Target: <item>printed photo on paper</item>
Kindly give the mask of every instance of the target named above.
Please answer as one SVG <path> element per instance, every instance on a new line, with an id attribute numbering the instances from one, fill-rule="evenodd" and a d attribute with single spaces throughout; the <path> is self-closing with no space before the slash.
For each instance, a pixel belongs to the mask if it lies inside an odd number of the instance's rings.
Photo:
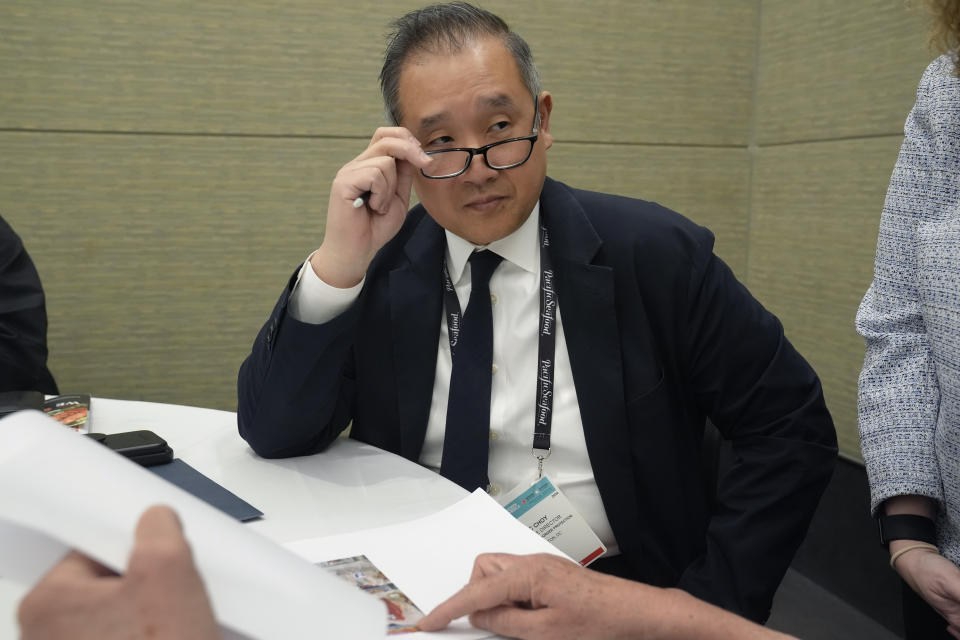
<path id="1" fill-rule="evenodd" d="M 417 624 L 424 615 L 405 594 L 401 591 L 365 556 L 361 555 L 318 563 L 317 565 L 354 584 L 359 588 L 383 600 L 388 608 L 388 635 L 419 631 Z"/>

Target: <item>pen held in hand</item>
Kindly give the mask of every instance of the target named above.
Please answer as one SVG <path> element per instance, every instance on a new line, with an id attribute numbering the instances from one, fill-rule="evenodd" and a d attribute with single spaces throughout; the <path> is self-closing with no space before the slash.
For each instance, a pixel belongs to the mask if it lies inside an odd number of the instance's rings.
<path id="1" fill-rule="evenodd" d="M 371 195 L 371 191 L 366 191 L 355 199 L 352 203 L 353 208 L 358 209 L 363 207 L 368 201 Z"/>

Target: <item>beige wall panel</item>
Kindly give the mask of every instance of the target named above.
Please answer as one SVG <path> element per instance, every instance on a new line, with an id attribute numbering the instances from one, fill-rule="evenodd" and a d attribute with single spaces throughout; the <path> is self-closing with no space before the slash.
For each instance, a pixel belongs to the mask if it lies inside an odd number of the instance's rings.
<path id="1" fill-rule="evenodd" d="M 695 0 L 649 0 L 590 2 L 540 2 L 491 2 L 484 5 L 501 13 L 531 44 L 547 89 L 554 93 L 556 104 L 553 134 L 562 140 L 735 145 L 746 145 L 751 108 L 758 3 L 754 0 L 725 0 L 716 4 Z"/>
<path id="2" fill-rule="evenodd" d="M 234 409 L 236 371 L 295 266 L 321 241 L 329 182 L 339 165 L 354 154 L 356 141 L 273 140 L 202 137 L 0 133 L 0 212 L 22 236 L 37 265 L 48 295 L 50 364 L 63 392 L 89 392 L 98 396 L 161 401 Z"/>
<path id="3" fill-rule="evenodd" d="M 761 145 L 791 141 L 818 140 L 860 136 L 902 134 L 904 120 L 914 100 L 916 87 L 926 65 L 933 55 L 927 51 L 924 20 L 919 11 L 907 9 L 903 0 L 804 0 L 763 0 L 756 108 L 756 142 Z"/>
<path id="4" fill-rule="evenodd" d="M 131 0 L 112 2 L 80 0 L 6 0 L 0 7 L 0 121 L 3 127 L 91 130 L 315 134 L 327 132 L 365 134 L 383 122 L 376 80 L 382 53 L 383 11 L 373 2 L 322 2 L 302 0 L 281 3 L 252 1 Z"/>
<path id="5" fill-rule="evenodd" d="M 0 128 L 351 135 L 366 136 L 382 122 L 377 80 L 387 21 L 421 2 L 360 0 L 349 3 L 311 0 L 270 3 L 248 0 L 91 2 L 87 0 L 8 0 L 0 5 Z M 749 120 L 757 11 L 756 0 L 729 0 L 706 8 L 697 0 L 581 3 L 570 0 L 515 3 L 503 0 L 483 4 L 503 16 L 530 41 L 548 87 L 556 95 L 556 133 L 561 139 L 706 144 L 745 144 Z"/>
<path id="6" fill-rule="evenodd" d="M 827 402 L 837 425 L 842 452 L 859 459 L 856 411 L 857 378 L 863 359 L 863 342 L 854 329 L 854 318 L 859 303 L 871 280 L 879 219 L 887 185 L 902 137 L 804 144 L 762 149 L 756 157 L 752 222 L 750 233 L 749 280 L 753 293 L 784 322 L 787 335 L 812 364 L 822 379 Z"/>
<path id="7" fill-rule="evenodd" d="M 549 175 L 574 187 L 617 194 L 658 202 L 711 229 L 717 237 L 716 251 L 742 279 L 746 274 L 747 219 L 748 215 L 748 152 L 744 149 L 728 149 L 558 143 L 549 152 Z"/>

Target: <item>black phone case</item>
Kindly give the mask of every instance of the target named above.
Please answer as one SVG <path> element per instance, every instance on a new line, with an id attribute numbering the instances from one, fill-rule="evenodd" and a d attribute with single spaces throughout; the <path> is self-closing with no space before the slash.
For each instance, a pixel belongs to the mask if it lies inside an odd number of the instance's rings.
<path id="1" fill-rule="evenodd" d="M 135 431 L 108 434 L 92 433 L 87 435 L 120 454 L 143 466 L 152 466 L 171 462 L 173 458 L 173 451 L 162 437 L 149 430 L 139 430 Z"/>
<path id="2" fill-rule="evenodd" d="M 152 466 L 169 463 L 173 460 L 173 451 L 171 447 L 165 445 L 162 451 L 128 456 L 132 461 L 136 462 L 142 466 Z"/>

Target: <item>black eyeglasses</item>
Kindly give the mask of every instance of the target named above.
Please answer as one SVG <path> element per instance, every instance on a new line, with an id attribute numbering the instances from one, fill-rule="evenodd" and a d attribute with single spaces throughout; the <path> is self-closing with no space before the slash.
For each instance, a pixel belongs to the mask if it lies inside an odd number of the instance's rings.
<path id="1" fill-rule="evenodd" d="M 430 179 L 443 179 L 456 177 L 467 171 L 474 156 L 482 155 L 487 165 L 493 170 L 504 170 L 517 167 L 525 163 L 530 157 L 534 144 L 538 138 L 538 96 L 535 100 L 535 112 L 531 135 L 506 139 L 477 148 L 454 148 L 426 151 L 426 154 L 433 157 L 431 164 L 425 169 L 420 170 L 423 176 Z"/>

